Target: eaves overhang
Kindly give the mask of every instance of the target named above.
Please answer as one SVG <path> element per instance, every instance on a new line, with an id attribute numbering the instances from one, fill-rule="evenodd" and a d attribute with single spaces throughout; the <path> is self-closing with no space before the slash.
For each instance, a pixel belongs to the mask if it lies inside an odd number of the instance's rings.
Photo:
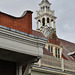
<path id="1" fill-rule="evenodd" d="M 34 18 L 37 19 L 44 16 L 45 15 L 49 16 L 53 18 L 57 19 L 57 17 L 50 14 L 50 15 L 46 13 L 41 15 L 40 15 Z"/>
<path id="2" fill-rule="evenodd" d="M 28 34 L 18 31 L 17 31 L 13 29 L 8 28 L 0 25 L 0 49 L 3 50 L 1 49 L 8 51 L 9 51 L 8 56 L 10 54 L 10 50 L 12 52 L 18 53 L 22 55 L 23 53 L 24 57 L 21 58 L 20 56 L 21 60 L 23 58 L 28 58 L 24 56 L 26 55 L 29 56 L 36 58 L 34 57 L 39 58 L 41 58 L 43 55 L 43 47 L 47 41 L 47 39 L 43 38 Z"/>

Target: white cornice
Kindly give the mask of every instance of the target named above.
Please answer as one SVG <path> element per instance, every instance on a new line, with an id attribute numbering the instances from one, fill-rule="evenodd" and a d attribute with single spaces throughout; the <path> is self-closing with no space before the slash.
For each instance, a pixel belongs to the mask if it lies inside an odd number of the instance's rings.
<path id="1" fill-rule="evenodd" d="M 25 35 L 15 32 L 14 32 L 10 30 L 4 29 L 0 27 L 0 37 L 8 39 L 19 42 L 24 43 L 25 43 L 24 40 L 25 42 L 26 40 L 26 44 L 34 45 L 33 46 L 37 44 L 37 43 L 41 46 L 45 44 L 47 41 L 47 39 L 46 39 L 32 35 L 25 34 Z"/>
<path id="2" fill-rule="evenodd" d="M 25 34 L 20 34 L 22 33 L 12 31 L 4 28 L 0 27 L 0 48 L 3 48 L 8 50 L 15 51 L 21 53 L 27 54 L 35 56 L 39 57 L 37 56 L 41 57 L 43 54 L 43 50 L 42 49 L 45 44 L 47 41 L 48 40 L 40 37 L 39 37 L 31 35 Z"/>
<path id="3" fill-rule="evenodd" d="M 48 74 L 52 74 L 56 75 L 54 74 L 61 75 L 67 75 L 68 74 L 69 75 L 73 75 L 68 73 L 58 70 L 60 71 L 57 71 L 58 69 L 55 70 L 47 68 L 46 66 L 46 68 L 38 67 L 32 67 L 32 71 L 38 72 L 39 74 L 39 72 Z"/>

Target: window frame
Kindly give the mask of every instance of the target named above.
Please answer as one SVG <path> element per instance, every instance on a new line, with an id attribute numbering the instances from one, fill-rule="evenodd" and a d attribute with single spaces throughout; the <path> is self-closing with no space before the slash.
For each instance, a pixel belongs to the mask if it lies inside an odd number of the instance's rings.
<path id="1" fill-rule="evenodd" d="M 60 58 L 60 48 L 56 47 L 55 50 L 55 54 L 56 58 Z"/>
<path id="2" fill-rule="evenodd" d="M 53 53 L 53 46 L 48 45 L 50 46 L 48 46 L 48 51 L 51 53 Z"/>

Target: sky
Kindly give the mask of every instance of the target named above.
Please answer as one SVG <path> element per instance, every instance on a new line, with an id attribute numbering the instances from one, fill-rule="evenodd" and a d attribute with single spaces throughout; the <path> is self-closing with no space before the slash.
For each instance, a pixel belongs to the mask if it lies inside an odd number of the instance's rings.
<path id="1" fill-rule="evenodd" d="M 55 10 L 55 16 L 57 17 L 56 24 L 56 32 L 58 37 L 65 40 L 75 43 L 75 0 L 48 0 L 52 5 L 51 4 L 51 9 L 54 10 Z M 34 18 L 36 17 L 36 10 L 39 10 L 39 5 L 38 4 L 43 0 L 0 0 L 0 11 L 2 11 L 3 12 L 17 17 L 22 15 L 24 11 L 29 10 L 33 11 L 32 24 L 33 22 L 33 29 L 36 29 L 36 22 Z"/>

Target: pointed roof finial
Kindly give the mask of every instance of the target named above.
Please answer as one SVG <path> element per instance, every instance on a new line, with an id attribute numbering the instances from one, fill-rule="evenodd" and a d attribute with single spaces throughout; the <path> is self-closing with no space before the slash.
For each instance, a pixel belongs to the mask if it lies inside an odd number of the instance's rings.
<path id="1" fill-rule="evenodd" d="M 47 3 L 51 5 L 51 3 L 47 0 L 42 0 L 42 2 L 38 5 L 44 4 L 42 3 Z"/>
<path id="2" fill-rule="evenodd" d="M 47 1 L 49 0 L 42 0 L 46 2 Z"/>

